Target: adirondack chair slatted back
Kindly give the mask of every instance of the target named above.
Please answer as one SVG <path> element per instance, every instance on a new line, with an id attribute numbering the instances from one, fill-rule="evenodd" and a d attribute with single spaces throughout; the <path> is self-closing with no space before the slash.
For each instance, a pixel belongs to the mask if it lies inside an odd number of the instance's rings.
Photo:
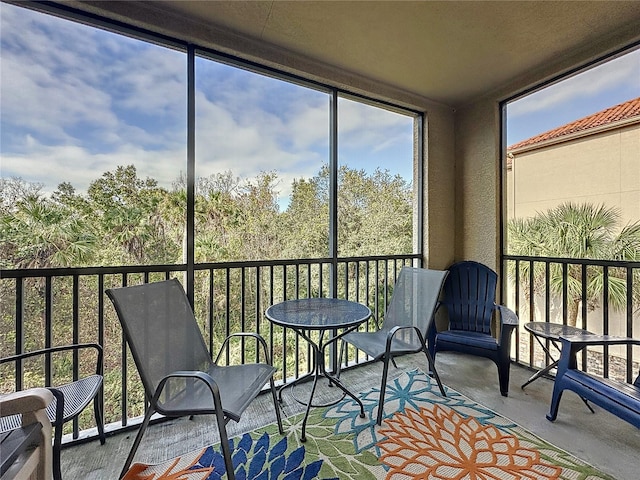
<path id="1" fill-rule="evenodd" d="M 443 304 L 448 312 L 450 329 L 485 333 L 490 335 L 491 331 L 492 314 L 495 307 L 495 297 L 497 282 L 497 274 L 486 266 L 474 261 L 465 261 L 452 265 L 449 269 L 449 274 L 443 287 L 444 293 Z"/>
<path id="2" fill-rule="evenodd" d="M 213 362 L 184 291 L 177 279 L 145 284 L 106 291 L 115 307 L 145 389 L 147 396 L 151 397 L 162 379 L 170 373 L 181 370 L 208 371 Z M 184 385 L 178 386 L 178 380 L 174 380 L 173 393 L 183 390 Z M 169 399 L 165 397 L 160 403 Z"/>

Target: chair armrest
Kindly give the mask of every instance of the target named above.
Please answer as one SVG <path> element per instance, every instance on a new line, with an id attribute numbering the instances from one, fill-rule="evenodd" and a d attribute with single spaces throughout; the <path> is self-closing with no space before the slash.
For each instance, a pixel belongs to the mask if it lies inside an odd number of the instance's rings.
<path id="1" fill-rule="evenodd" d="M 519 320 L 515 312 L 509 308 L 505 306 L 501 305 L 496 305 L 496 309 L 500 312 L 500 318 L 502 326 L 518 326 Z"/>
<path id="2" fill-rule="evenodd" d="M 512 310 L 505 306 L 501 305 L 496 305 L 494 310 L 498 310 L 500 314 L 500 323 L 499 344 L 503 355 L 508 356 L 510 351 L 510 345 L 512 333 L 518 325 L 519 321 L 517 315 Z"/>
<path id="3" fill-rule="evenodd" d="M 22 414 L 22 427 L 26 427 L 37 423 L 41 425 L 38 436 L 37 447 L 29 456 L 27 462 L 21 461 L 11 464 L 6 472 L 9 478 L 25 478 L 52 479 L 53 458 L 51 441 L 52 433 L 52 427 L 46 412 L 46 408 L 53 401 L 54 395 L 46 388 L 32 388 L 0 397 L 0 417 Z M 36 463 L 31 463 L 34 458 Z M 17 453 L 21 452 L 20 448 Z"/>
<path id="4" fill-rule="evenodd" d="M 425 346 L 425 339 L 422 333 L 418 327 L 413 325 L 404 325 L 402 326 L 395 326 L 387 333 L 386 346 L 386 350 L 389 351 L 393 338 L 396 333 L 401 330 L 411 329 L 415 330 L 421 343 Z"/>
<path id="5" fill-rule="evenodd" d="M 82 344 L 75 344 L 51 347 L 43 349 L 18 354 L 0 359 L 0 364 L 20 361 L 24 359 L 36 356 L 50 354 L 65 351 L 76 351 L 90 348 L 96 350 L 97 355 L 96 366 L 96 374 L 102 375 L 103 365 L 103 347 L 96 343 L 86 343 Z"/>
<path id="6" fill-rule="evenodd" d="M 176 371 L 167 375 L 160 381 L 151 401 L 151 404 L 161 413 L 166 412 L 176 416 L 185 416 L 195 414 L 212 414 L 218 411 L 223 412 L 219 388 L 214 379 L 207 373 L 200 371 Z M 169 412 L 158 407 L 158 400 L 166 384 L 171 378 L 191 378 L 204 383 L 211 392 L 214 406 L 214 409 L 198 409 L 190 408 L 186 410 L 172 410 Z M 234 421 L 238 421 L 239 417 L 233 416 Z"/>
<path id="7" fill-rule="evenodd" d="M 245 338 L 250 337 L 255 338 L 259 345 L 261 345 L 265 356 L 265 361 L 268 365 L 272 366 L 271 358 L 269 356 L 267 344 L 264 338 L 260 335 L 254 332 L 238 332 L 229 335 L 225 339 L 222 344 L 214 361 L 217 364 L 223 352 L 224 348 L 229 342 L 232 338 L 239 337 Z"/>
<path id="8" fill-rule="evenodd" d="M 588 346 L 611 345 L 640 345 L 640 339 L 624 337 L 604 335 L 591 335 L 588 334 L 584 335 L 560 336 L 561 346 L 561 354 L 558 367 L 558 375 L 564 374 L 565 371 L 572 369 L 577 369 L 577 353 L 584 348 Z"/>
<path id="9" fill-rule="evenodd" d="M 35 388 L 16 392 L 0 397 L 0 417 L 10 416 L 17 414 L 23 414 L 23 425 L 24 423 L 24 414 L 30 412 L 35 412 L 39 410 L 44 410 L 53 400 L 53 395 L 47 388 Z"/>

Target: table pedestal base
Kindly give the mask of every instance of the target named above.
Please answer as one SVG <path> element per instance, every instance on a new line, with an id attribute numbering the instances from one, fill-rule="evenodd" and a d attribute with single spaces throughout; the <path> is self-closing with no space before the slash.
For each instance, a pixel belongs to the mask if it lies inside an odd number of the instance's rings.
<path id="1" fill-rule="evenodd" d="M 361 400 L 344 386 L 340 379 L 326 371 L 324 360 L 324 353 L 327 346 L 335 342 L 347 332 L 331 338 L 324 344 L 321 333 L 318 345 L 302 331 L 297 331 L 297 333 L 305 339 L 312 348 L 314 359 L 314 367 L 312 371 L 289 383 L 281 385 L 278 389 L 278 400 L 282 403 L 282 391 L 287 387 L 291 387 L 294 400 L 306 406 L 305 414 L 303 419 L 302 428 L 301 441 L 306 443 L 306 425 L 311 407 L 327 407 L 335 404 L 342 400 L 347 396 L 351 397 L 360 407 L 360 417 L 365 419 L 364 406 Z M 313 404 L 313 398 L 318 382 L 318 380 L 323 377 L 329 381 L 330 388 L 334 386 L 342 391 L 342 396 L 335 401 L 319 404 Z M 313 385 L 307 401 L 300 400 L 295 395 L 293 390 L 295 386 L 313 378 Z"/>

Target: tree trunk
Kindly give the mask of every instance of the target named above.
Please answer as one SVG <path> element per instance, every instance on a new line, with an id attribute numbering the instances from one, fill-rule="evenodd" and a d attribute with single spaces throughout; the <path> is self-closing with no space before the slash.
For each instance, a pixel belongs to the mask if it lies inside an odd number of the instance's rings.
<path id="1" fill-rule="evenodd" d="M 574 299 L 569 301 L 568 309 L 567 322 L 569 326 L 575 327 L 577 322 L 577 317 L 581 300 L 579 299 Z"/>

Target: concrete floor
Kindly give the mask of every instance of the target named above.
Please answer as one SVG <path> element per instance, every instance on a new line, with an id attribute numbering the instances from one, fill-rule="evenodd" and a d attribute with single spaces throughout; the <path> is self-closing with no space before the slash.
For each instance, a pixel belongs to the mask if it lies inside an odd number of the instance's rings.
<path id="1" fill-rule="evenodd" d="M 548 410 L 553 382 L 545 377 L 535 381 L 523 390 L 519 387 L 533 372 L 517 365 L 511 367 L 510 395 L 506 398 L 499 394 L 496 366 L 488 360 L 452 353 L 440 353 L 437 358 L 437 369 L 444 384 L 508 418 L 556 446 L 569 452 L 619 480 L 640 480 L 640 430 L 595 406 L 593 415 L 573 392 L 565 392 L 556 422 L 550 422 L 544 417 Z M 147 430 L 136 456 L 137 460 L 156 463 L 216 441 L 217 433 L 210 417 L 200 417 L 191 421 L 185 418 L 153 425 Z M 103 447 L 97 440 L 63 449 L 62 454 L 63 479 L 116 479 L 135 436 L 135 431 L 109 436 Z M 275 421 L 270 395 L 260 395 L 238 423 L 230 422 L 228 428 L 230 437 Z M 367 389 L 373 377 L 380 378 L 382 363 L 356 367 L 343 373 L 344 382 L 355 392 Z M 398 376 L 402 371 L 417 368 L 426 369 L 426 358 L 422 354 L 408 356 L 398 359 L 398 369 L 390 370 L 390 376 Z M 283 409 L 285 417 L 297 413 L 303 408 L 285 391 L 283 395 Z M 332 395 L 335 389 L 322 389 L 317 400 L 322 401 L 322 395 Z M 309 383 L 296 388 L 308 388 Z"/>

